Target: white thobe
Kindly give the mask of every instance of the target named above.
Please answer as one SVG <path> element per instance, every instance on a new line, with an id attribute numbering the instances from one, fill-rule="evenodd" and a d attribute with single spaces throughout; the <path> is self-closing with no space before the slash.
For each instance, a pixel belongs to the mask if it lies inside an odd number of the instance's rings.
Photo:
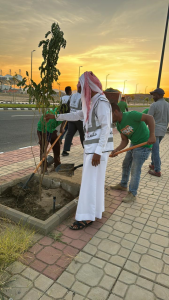
<path id="1" fill-rule="evenodd" d="M 102 219 L 102 214 L 105 210 L 104 191 L 105 176 L 106 170 L 109 154 L 109 152 L 103 152 L 106 144 L 107 144 L 108 138 L 110 131 L 110 109 L 109 104 L 104 101 L 100 101 L 96 109 L 97 113 L 97 117 L 101 126 L 101 132 L 98 145 L 95 150 L 92 154 L 86 154 L 84 146 L 84 157 L 82 177 L 79 199 L 77 207 L 75 219 L 78 221 L 87 220 L 95 221 L 96 218 Z M 59 121 L 65 120 L 70 121 L 74 121 L 83 120 L 83 110 L 79 111 L 73 112 L 66 114 L 62 114 L 56 119 Z M 96 167 L 91 165 L 94 152 L 95 153 L 101 156 L 100 164 Z M 87 133 L 84 134 L 87 135 Z"/>

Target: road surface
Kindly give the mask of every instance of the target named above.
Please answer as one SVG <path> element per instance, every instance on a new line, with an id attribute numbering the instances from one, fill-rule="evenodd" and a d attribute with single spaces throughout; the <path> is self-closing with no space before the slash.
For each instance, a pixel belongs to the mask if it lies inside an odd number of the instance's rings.
<path id="1" fill-rule="evenodd" d="M 37 123 L 40 117 L 39 112 L 37 111 L 19 111 L 10 110 L 8 111 L 4 110 L 0 110 L 0 152 L 5 152 L 19 149 L 20 148 L 37 145 L 38 140 L 37 135 Z M 141 112 L 144 108 L 140 108 L 138 107 L 134 109 Z M 131 109 L 134 110 L 133 108 Z"/>

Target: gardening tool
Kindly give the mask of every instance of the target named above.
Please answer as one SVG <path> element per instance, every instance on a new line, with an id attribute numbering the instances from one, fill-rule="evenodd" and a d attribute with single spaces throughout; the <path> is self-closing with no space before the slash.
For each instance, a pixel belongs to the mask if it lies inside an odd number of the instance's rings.
<path id="1" fill-rule="evenodd" d="M 54 163 L 54 159 L 53 156 L 49 155 L 47 157 L 47 167 L 48 167 Z"/>
<path id="2" fill-rule="evenodd" d="M 54 170 L 58 173 L 62 173 L 63 175 L 70 176 L 74 175 L 74 171 L 79 168 L 83 166 L 83 164 L 77 165 L 79 166 L 74 166 L 74 164 L 61 164 Z"/>
<path id="3" fill-rule="evenodd" d="M 60 133 L 60 134 L 54 142 L 49 149 L 46 154 L 46 157 L 41 160 L 38 165 L 35 169 L 34 171 L 28 179 L 24 184 L 22 183 L 20 183 L 20 187 L 22 187 L 24 189 L 28 188 L 27 186 L 28 184 L 35 174 L 45 159 L 50 152 L 52 148 L 53 148 L 56 143 L 60 138 L 62 135 L 62 133 Z M 65 129 L 67 122 L 67 120 L 64 125 L 63 129 Z"/>
<path id="4" fill-rule="evenodd" d="M 129 151 L 134 149 L 137 148 L 141 147 L 148 144 L 148 142 L 146 142 L 130 147 L 114 153 L 117 154 L 115 155 L 121 154 L 121 153 Z M 115 156 L 112 156 L 110 153 L 109 157 L 113 157 Z"/>

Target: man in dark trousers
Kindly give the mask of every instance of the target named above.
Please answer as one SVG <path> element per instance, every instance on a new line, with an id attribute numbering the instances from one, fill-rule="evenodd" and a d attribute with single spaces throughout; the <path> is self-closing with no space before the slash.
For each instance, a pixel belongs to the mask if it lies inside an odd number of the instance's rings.
<path id="1" fill-rule="evenodd" d="M 160 147 L 160 143 L 165 135 L 168 126 L 169 120 L 169 103 L 163 98 L 165 93 L 163 89 L 159 88 L 156 89 L 150 93 L 153 97 L 154 101 L 154 103 L 150 106 L 148 114 L 154 117 L 155 123 L 155 130 L 156 142 L 153 146 L 152 150 L 151 163 L 149 167 L 150 167 L 149 174 L 154 176 L 161 177 L 161 170 Z"/>
<path id="2" fill-rule="evenodd" d="M 63 152 L 62 151 L 62 156 L 67 156 L 69 155 L 68 151 L 70 151 L 72 140 L 76 132 L 78 131 L 79 133 L 82 146 L 83 147 L 84 138 L 83 121 L 79 120 L 80 121 L 69 121 L 68 124 L 68 131 L 65 140 Z M 71 96 L 70 103 L 70 112 L 74 112 L 82 110 L 81 93 L 81 88 L 78 88 L 77 93 L 76 93 Z"/>
<path id="3" fill-rule="evenodd" d="M 69 113 L 70 103 L 70 99 L 72 94 L 72 90 L 70 86 L 67 86 L 65 89 L 65 91 L 66 95 L 62 96 L 61 99 L 61 104 L 65 104 L 67 107 Z M 68 122 L 65 128 L 64 134 L 60 137 L 60 144 L 62 144 L 62 141 L 68 129 Z"/>

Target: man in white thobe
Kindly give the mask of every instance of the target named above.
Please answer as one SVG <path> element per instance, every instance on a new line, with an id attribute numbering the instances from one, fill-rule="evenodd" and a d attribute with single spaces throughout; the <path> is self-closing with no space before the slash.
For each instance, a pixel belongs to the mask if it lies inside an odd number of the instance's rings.
<path id="1" fill-rule="evenodd" d="M 85 133 L 84 150 L 84 157 L 82 177 L 80 193 L 75 217 L 76 221 L 70 227 L 69 229 L 78 230 L 88 226 L 97 218 L 101 219 L 105 209 L 104 192 L 105 175 L 109 154 L 113 149 L 112 114 L 111 105 L 103 93 L 101 84 L 97 77 L 91 72 L 86 72 L 80 77 L 78 86 L 81 86 L 82 110 L 66 114 L 62 114 L 57 117 L 57 120 L 63 120 L 72 121 L 83 120 Z M 53 115 L 46 115 L 46 121 L 53 117 Z"/>

